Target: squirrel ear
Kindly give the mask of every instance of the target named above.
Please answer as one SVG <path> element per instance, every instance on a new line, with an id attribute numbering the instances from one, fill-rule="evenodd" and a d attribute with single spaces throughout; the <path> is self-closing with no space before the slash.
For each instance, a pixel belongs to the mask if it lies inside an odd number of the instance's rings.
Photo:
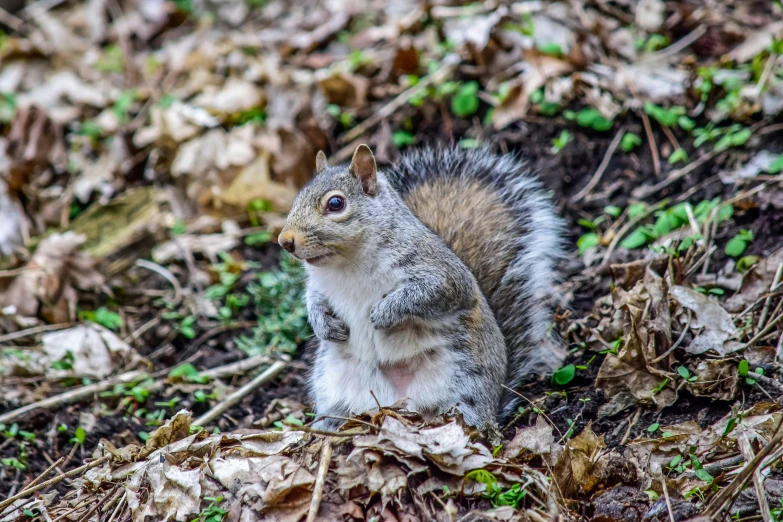
<path id="1" fill-rule="evenodd" d="M 316 173 L 322 172 L 328 166 L 326 154 L 321 150 L 319 150 L 316 156 Z"/>
<path id="2" fill-rule="evenodd" d="M 375 196 L 377 189 L 377 171 L 376 162 L 371 150 L 367 145 L 362 144 L 357 147 L 354 153 L 351 163 L 349 167 L 349 172 L 353 173 L 361 183 L 365 193 L 371 196 Z"/>

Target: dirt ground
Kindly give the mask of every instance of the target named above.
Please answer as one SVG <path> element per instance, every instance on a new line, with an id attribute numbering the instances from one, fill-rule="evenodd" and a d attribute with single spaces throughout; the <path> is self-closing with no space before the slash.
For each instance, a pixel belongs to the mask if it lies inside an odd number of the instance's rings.
<path id="1" fill-rule="evenodd" d="M 647 2 L 664 13 L 662 21 L 625 2 L 543 3 L 542 11 L 520 4 L 437 4 L 405 18 L 380 5 L 333 8 L 316 3 L 200 2 L 168 2 L 153 23 L 144 13 L 154 2 L 61 2 L 46 11 L 7 9 L 0 41 L 0 182 L 0 389 L 0 416 L 13 415 L 0 428 L 0 501 L 15 496 L 45 472 L 61 479 L 35 494 L 37 511 L 0 512 L 12 519 L 125 520 L 140 516 L 118 492 L 128 488 L 156 510 L 147 516 L 164 519 L 163 503 L 123 482 L 64 475 L 115 448 L 138 448 L 128 462 L 144 462 L 151 435 L 184 408 L 197 420 L 275 359 L 286 362 L 285 369 L 217 417 L 202 434 L 301 433 L 304 438 L 281 452 L 315 477 L 325 439 L 306 430 L 311 405 L 306 386 L 313 349 L 301 302 L 302 275 L 274 242 L 294 190 L 312 176 L 316 150 L 344 162 L 359 142 L 369 142 L 383 168 L 410 147 L 482 145 L 501 153 L 517 153 L 546 185 L 567 225 L 567 249 L 554 324 L 569 353 L 556 376 L 534 378 L 517 390 L 526 399 L 518 414 L 503 425 L 500 445 L 466 427 L 469 440 L 489 447 L 485 475 L 460 467 L 458 496 L 429 456 L 415 473 L 413 457 L 373 447 L 409 477 L 390 494 L 389 467 L 378 490 L 363 484 L 343 487 L 335 463 L 328 467 L 321 518 L 339 520 L 451 520 L 685 520 L 701 514 L 773 522 L 781 519 L 781 464 L 772 462 L 763 479 L 741 482 L 742 471 L 778 434 L 783 385 L 779 382 L 780 320 L 783 213 L 781 115 L 771 108 L 783 81 L 779 27 L 766 23 L 781 15 L 780 6 Z M 128 350 L 105 359 L 110 371 L 79 374 L 80 347 L 53 357 L 45 336 L 95 324 Z M 652 92 L 653 73 L 617 87 L 599 69 L 634 65 L 655 53 L 684 87 L 668 97 Z M 200 494 L 195 505 L 171 517 L 180 520 L 237 520 L 249 500 L 211 482 L 227 499 Z M 269 520 L 303 520 L 318 483 L 307 484 L 252 508 Z M 82 397 L 15 416 L 19 408 L 139 369 L 144 375 Z M 553 439 L 551 449 L 510 454 L 508 449 L 543 425 Z M 395 102 L 446 68 L 452 52 L 459 63 L 437 88 L 404 103 Z M 420 421 L 394 410 L 355 420 L 383 433 L 391 417 L 421 430 Z M 202 373 L 252 357 L 267 356 L 266 364 L 211 380 Z M 730 323 L 710 350 L 690 349 L 724 317 Z M 362 445 L 350 434 L 334 450 L 336 462 L 347 463 Z M 612 41 L 623 27 L 637 39 L 634 59 Z M 674 208 L 691 214 L 652 237 L 663 216 Z M 59 95 L 51 105 L 34 87 L 42 81 Z M 598 107 L 608 127 L 579 118 Z M 514 62 L 547 71 L 542 79 L 515 68 Z M 648 237 L 636 246 L 623 242 L 646 226 Z M 755 32 L 770 42 L 745 51 Z M 541 39 L 571 42 L 555 53 Z M 513 497 L 525 476 L 531 497 Z M 78 504 L 81 498 L 99 498 L 95 512 Z M 674 122 L 644 103 L 674 110 Z M 474 29 L 450 27 L 450 23 L 473 19 Z M 194 460 L 168 458 L 192 472 Z M 395 110 L 375 122 L 375 115 L 391 103 Z M 372 29 L 396 30 L 394 37 L 377 36 Z M 63 52 L 56 49 L 57 33 L 66 35 Z M 717 128 L 721 131 L 705 143 L 699 136 Z M 486 35 L 477 35 L 479 20 L 490 25 Z M 733 88 L 721 75 L 747 82 Z M 703 201 L 715 208 L 694 216 Z M 91 40 L 74 36 L 89 27 Z M 290 42 L 275 32 L 288 27 Z M 536 507 L 535 495 L 551 495 Z M 234 183 L 246 176 L 252 188 Z M 736 140 L 720 147 L 721 135 Z M 714 114 L 732 101 L 728 114 Z"/>

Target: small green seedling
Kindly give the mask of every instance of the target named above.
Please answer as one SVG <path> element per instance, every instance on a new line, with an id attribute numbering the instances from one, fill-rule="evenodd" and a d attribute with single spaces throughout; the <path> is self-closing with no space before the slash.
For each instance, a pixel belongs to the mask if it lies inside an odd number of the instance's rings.
<path id="1" fill-rule="evenodd" d="M 692 375 L 690 371 L 684 366 L 679 366 L 677 369 L 677 373 L 684 379 L 688 382 L 696 382 L 698 378 L 696 375 Z"/>
<path id="2" fill-rule="evenodd" d="M 607 131 L 612 128 L 614 120 L 607 119 L 598 109 L 591 107 L 587 107 L 577 112 L 571 111 L 564 111 L 563 116 L 568 120 L 575 121 L 578 125 L 598 131 Z"/>
<path id="3" fill-rule="evenodd" d="M 573 139 L 573 134 L 566 130 L 562 130 L 559 136 L 553 139 L 552 142 L 553 145 L 551 149 L 552 154 L 557 154 Z"/>
<path id="4" fill-rule="evenodd" d="M 399 130 L 392 133 L 392 141 L 396 148 L 402 148 L 410 146 L 415 143 L 415 137 L 412 133 L 403 130 Z"/>
<path id="5" fill-rule="evenodd" d="M 757 379 L 751 376 L 764 376 L 764 368 L 758 367 L 752 372 L 749 371 L 749 362 L 743 359 L 740 362 L 738 366 L 738 372 L 740 376 L 745 378 L 748 385 L 754 385 L 758 383 Z"/>
<path id="6" fill-rule="evenodd" d="M 621 139 L 620 146 L 621 150 L 626 153 L 630 152 L 642 144 L 642 140 L 641 137 L 634 133 L 626 132 Z"/>
<path id="7" fill-rule="evenodd" d="M 81 445 L 83 446 L 86 440 L 86 432 L 84 428 L 80 426 L 75 431 L 74 437 L 71 438 L 70 441 L 73 444 Z"/>
<path id="8" fill-rule="evenodd" d="M 752 231 L 742 229 L 737 235 L 730 239 L 725 248 L 725 253 L 731 257 L 739 257 L 744 253 L 748 245 L 754 238 Z"/>
<path id="9" fill-rule="evenodd" d="M 479 107 L 479 100 L 477 95 L 479 88 L 479 83 L 475 81 L 471 81 L 461 85 L 453 96 L 451 106 L 453 112 L 456 116 L 464 118 L 472 115 L 476 113 Z"/>
<path id="10" fill-rule="evenodd" d="M 560 368 L 553 373 L 552 378 L 552 382 L 560 386 L 565 386 L 573 380 L 575 376 L 576 368 L 574 364 L 570 364 Z"/>
<path id="11" fill-rule="evenodd" d="M 600 239 L 597 233 L 593 232 L 589 232 L 581 236 L 577 241 L 577 246 L 579 250 L 580 255 L 584 255 L 586 251 L 599 245 L 600 243 Z"/>

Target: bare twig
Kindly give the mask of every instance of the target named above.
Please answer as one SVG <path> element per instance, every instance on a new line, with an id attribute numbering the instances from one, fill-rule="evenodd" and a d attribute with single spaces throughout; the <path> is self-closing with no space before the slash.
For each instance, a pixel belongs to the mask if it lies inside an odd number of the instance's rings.
<path id="1" fill-rule="evenodd" d="M 80 323 L 62 323 L 50 325 L 43 325 L 7 334 L 0 336 L 0 343 L 14 340 L 50 331 L 54 331 L 74 327 Z"/>
<path id="2" fill-rule="evenodd" d="M 505 385 L 502 385 L 505 389 L 517 395 L 523 399 L 535 408 L 539 410 L 539 414 L 543 415 L 543 416 L 553 427 L 557 431 L 562 440 L 563 434 L 552 420 L 552 419 L 547 416 L 535 403 L 522 394 L 515 390 Z"/>
<path id="3" fill-rule="evenodd" d="M 753 481 L 757 499 L 764 522 L 774 522 L 771 514 L 764 487 L 764 479 L 759 466 L 753 473 Z M 746 462 L 752 461 L 755 455 L 746 432 L 739 434 L 738 445 L 740 450 Z"/>
<path id="4" fill-rule="evenodd" d="M 242 399 L 273 378 L 288 365 L 281 361 L 276 361 L 272 365 L 249 382 L 226 397 L 203 415 L 194 421 L 193 424 L 203 427 L 210 423 L 228 410 Z"/>
<path id="5" fill-rule="evenodd" d="M 104 456 L 89 463 L 69 471 L 52 479 L 27 488 L 0 503 L 0 513 L 2 513 L 16 501 L 38 491 L 60 482 L 66 478 L 78 475 L 88 470 L 98 466 L 108 461 L 112 456 Z"/>
<path id="6" fill-rule="evenodd" d="M 578 202 L 591 192 L 599 182 L 608 166 L 609 163 L 620 142 L 626 128 L 621 127 L 616 134 L 609 146 L 603 158 L 596 171 L 586 186 L 575 195 L 571 200 L 572 204 Z"/>
<path id="7" fill-rule="evenodd" d="M 650 187 L 640 187 L 632 192 L 633 197 L 640 199 L 645 198 L 667 187 L 685 176 L 711 159 L 718 154 L 718 151 L 713 150 L 682 168 L 672 172 L 663 180 Z"/>
<path id="8" fill-rule="evenodd" d="M 733 504 L 735 497 L 742 491 L 754 472 L 761 464 L 767 456 L 783 442 L 783 431 L 780 430 L 782 417 L 775 429 L 773 437 L 750 462 L 747 463 L 732 482 L 727 487 L 723 489 L 713 498 L 708 507 L 705 514 L 717 520 L 721 514 Z"/>
<path id="9" fill-rule="evenodd" d="M 147 269 L 156 273 L 165 279 L 173 286 L 175 294 L 173 301 L 173 306 L 177 306 L 180 302 L 182 298 L 182 288 L 179 282 L 173 274 L 167 269 L 153 262 L 142 259 L 137 259 L 135 264 L 140 267 Z"/>
<path id="10" fill-rule="evenodd" d="M 665 480 L 665 476 L 660 476 L 662 487 L 664 494 L 667 508 L 669 516 L 670 522 L 675 522 L 672 509 L 670 498 Z"/>
<path id="11" fill-rule="evenodd" d="M 761 330 L 763 328 L 768 316 L 768 314 L 772 299 L 773 290 L 780 282 L 782 276 L 783 278 L 783 262 L 781 262 L 778 267 L 774 278 L 772 283 L 770 287 L 770 294 L 766 297 L 764 306 L 757 326 L 757 330 Z"/>
<path id="12" fill-rule="evenodd" d="M 602 264 L 607 264 L 612 254 L 621 240 L 633 227 L 646 218 L 652 213 L 654 207 L 650 206 L 646 211 L 630 219 L 615 235 L 603 256 Z"/>
<path id="13" fill-rule="evenodd" d="M 641 407 L 637 407 L 631 419 L 630 420 L 629 425 L 624 435 L 619 444 L 622 447 L 627 441 L 630 435 L 632 429 L 637 423 L 640 417 L 641 411 Z"/>
<path id="14" fill-rule="evenodd" d="M 642 56 L 638 61 L 641 63 L 664 59 L 677 54 L 692 44 L 705 33 L 707 29 L 705 25 L 701 25 L 685 36 L 676 42 L 658 51 Z"/>
<path id="15" fill-rule="evenodd" d="M 236 362 L 200 372 L 200 375 L 212 379 L 216 379 L 243 374 L 263 364 L 267 364 L 271 362 L 270 358 L 264 355 L 257 355 Z"/>
<path id="16" fill-rule="evenodd" d="M 368 118 L 340 137 L 340 142 L 344 143 L 352 141 L 357 138 L 392 114 L 420 92 L 432 84 L 440 83 L 450 76 L 456 67 L 456 57 L 449 56 L 444 60 L 444 64 L 436 71 L 423 79 L 399 95 Z"/>
<path id="17" fill-rule="evenodd" d="M 329 438 L 325 438 L 322 442 L 322 446 L 319 465 L 318 469 L 312 498 L 306 522 L 314 522 L 317 516 L 324 493 L 325 484 L 326 478 L 332 457 L 332 445 Z"/>
<path id="18" fill-rule="evenodd" d="M 688 309 L 688 314 L 687 323 L 677 340 L 668 350 L 658 357 L 657 357 L 650 362 L 650 364 L 654 364 L 659 362 L 672 353 L 680 346 L 689 330 L 692 318 L 692 313 L 690 309 Z"/>
<path id="19" fill-rule="evenodd" d="M 640 113 L 650 149 L 651 151 L 655 176 L 659 176 L 661 171 L 659 154 L 650 123 L 649 118 L 643 110 Z"/>
<path id="20" fill-rule="evenodd" d="M 58 460 L 53 463 L 43 472 L 26 486 L 23 489 L 23 490 L 31 488 L 42 481 L 45 476 L 58 466 L 65 460 L 64 457 L 60 457 Z"/>
<path id="21" fill-rule="evenodd" d="M 2 7 L 0 7 L 0 22 L 6 25 L 18 33 L 24 33 L 24 21 L 19 18 L 8 11 Z"/>
<path id="22" fill-rule="evenodd" d="M 759 340 L 766 336 L 774 327 L 779 322 L 783 319 L 783 314 L 779 314 L 778 316 L 771 320 L 767 326 L 757 334 L 749 341 L 735 350 L 736 351 L 741 351 L 746 349 L 750 347 L 754 344 Z"/>
<path id="23" fill-rule="evenodd" d="M 132 382 L 140 379 L 147 375 L 146 372 L 138 371 L 131 371 L 110 379 L 88 385 L 26 405 L 6 413 L 0 415 L 0 423 L 7 424 L 29 413 L 38 409 L 46 409 L 58 407 L 85 399 L 97 393 L 111 389 L 118 384 Z"/>

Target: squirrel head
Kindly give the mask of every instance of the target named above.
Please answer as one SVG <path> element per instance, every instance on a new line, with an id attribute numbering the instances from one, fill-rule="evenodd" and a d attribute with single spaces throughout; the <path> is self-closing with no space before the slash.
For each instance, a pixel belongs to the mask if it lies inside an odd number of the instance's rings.
<path id="1" fill-rule="evenodd" d="M 354 262 L 370 231 L 368 225 L 377 213 L 378 197 L 383 188 L 379 182 L 376 161 L 369 147 L 363 144 L 355 150 L 350 166 L 329 167 L 324 151 L 319 151 L 316 158 L 316 177 L 298 193 L 293 203 L 285 225 L 278 238 L 279 244 L 291 254 L 313 266 L 339 265 L 344 262 Z"/>

